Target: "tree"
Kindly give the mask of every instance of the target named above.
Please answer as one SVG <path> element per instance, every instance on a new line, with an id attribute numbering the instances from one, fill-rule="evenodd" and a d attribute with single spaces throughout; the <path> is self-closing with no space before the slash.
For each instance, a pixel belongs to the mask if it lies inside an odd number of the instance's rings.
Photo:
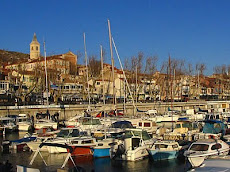
<path id="1" fill-rule="evenodd" d="M 89 76 L 96 77 L 98 77 L 100 75 L 101 69 L 101 64 L 100 60 L 97 60 L 96 55 L 93 55 L 89 56 L 89 62 L 88 66 L 89 72 Z"/>

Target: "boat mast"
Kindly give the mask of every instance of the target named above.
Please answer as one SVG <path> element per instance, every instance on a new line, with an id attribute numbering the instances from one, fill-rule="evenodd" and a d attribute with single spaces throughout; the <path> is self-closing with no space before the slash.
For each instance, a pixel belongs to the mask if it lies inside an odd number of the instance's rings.
<path id="1" fill-rule="evenodd" d="M 85 33 L 83 33 L 84 43 L 85 57 L 86 71 L 87 82 L 88 96 L 89 105 L 88 110 L 90 110 L 90 102 L 91 104 L 90 99 L 90 95 L 89 90 L 90 92 L 89 88 L 89 84 L 88 77 L 89 79 L 88 74 L 88 61 L 86 48 Z"/>
<path id="2" fill-rule="evenodd" d="M 100 49 L 101 61 L 101 65 L 102 77 L 103 91 L 103 104 L 105 108 L 105 98 L 104 85 L 104 76 L 103 72 L 104 74 L 103 65 L 103 54 L 102 45 L 100 45 Z"/>
<path id="3" fill-rule="evenodd" d="M 100 49 L 101 61 L 101 67 L 102 77 L 103 91 L 103 108 L 104 120 L 105 118 L 105 100 L 104 85 L 104 76 L 103 72 L 104 74 L 103 65 L 103 52 L 102 45 L 100 45 Z M 106 130 L 106 126 L 105 128 L 105 134 L 104 132 L 105 136 L 105 140 L 107 137 Z"/>
<path id="4" fill-rule="evenodd" d="M 45 40 L 44 42 L 44 52 L 45 66 L 45 75 L 46 87 L 46 91 L 47 105 L 47 111 L 48 109 L 49 104 L 48 91 L 48 81 L 47 70 L 47 66 L 46 53 Z"/>
<path id="5" fill-rule="evenodd" d="M 111 57 L 112 67 L 112 73 L 113 87 L 113 103 L 115 106 L 115 110 L 116 108 L 116 101 L 115 88 L 115 84 L 114 69 L 114 60 L 113 56 L 112 43 L 112 38 L 111 33 L 110 22 L 108 19 L 108 24 L 109 34 L 110 48 Z"/>

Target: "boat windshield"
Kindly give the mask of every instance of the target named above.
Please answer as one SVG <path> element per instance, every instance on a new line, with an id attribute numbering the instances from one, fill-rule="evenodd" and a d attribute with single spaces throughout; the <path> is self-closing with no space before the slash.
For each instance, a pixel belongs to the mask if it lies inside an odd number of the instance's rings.
<path id="1" fill-rule="evenodd" d="M 133 136 L 142 137 L 143 140 L 147 140 L 151 139 L 150 135 L 145 131 L 139 131 L 131 130 L 127 130 L 129 131 L 125 131 L 125 138 L 131 138 Z"/>
<path id="2" fill-rule="evenodd" d="M 184 128 L 188 128 L 190 131 L 192 128 L 192 124 L 190 123 L 183 123 L 182 126 Z"/>
<path id="3" fill-rule="evenodd" d="M 99 119 L 85 119 L 82 121 L 82 125 L 101 125 L 101 123 Z"/>
<path id="4" fill-rule="evenodd" d="M 176 124 L 175 128 L 181 128 L 181 125 L 180 124 Z"/>
<path id="5" fill-rule="evenodd" d="M 69 134 L 69 130 L 61 130 L 57 135 L 57 137 L 68 137 Z"/>
<path id="6" fill-rule="evenodd" d="M 74 129 L 70 134 L 69 136 L 72 137 L 78 137 L 79 135 L 79 130 L 78 129 Z"/>
<path id="7" fill-rule="evenodd" d="M 209 145 L 207 144 L 193 144 L 190 149 L 190 150 L 197 151 L 207 151 L 209 147 Z"/>
<path id="8" fill-rule="evenodd" d="M 71 131 L 67 130 L 61 130 L 57 135 L 57 137 L 61 137 L 65 138 L 70 137 L 78 137 L 79 135 L 79 130 L 77 129 L 75 129 Z"/>
<path id="9" fill-rule="evenodd" d="M 30 121 L 26 118 L 20 118 L 19 117 L 18 122 L 25 122 Z"/>

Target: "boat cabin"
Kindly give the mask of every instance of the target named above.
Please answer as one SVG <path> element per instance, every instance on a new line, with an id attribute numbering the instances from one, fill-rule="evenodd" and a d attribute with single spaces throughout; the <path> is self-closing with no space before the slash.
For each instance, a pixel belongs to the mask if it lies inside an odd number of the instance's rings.
<path id="1" fill-rule="evenodd" d="M 76 128 L 63 128 L 58 134 L 57 132 L 57 137 L 67 138 L 74 137 L 84 136 L 87 135 L 86 132 L 80 132 L 80 130 Z"/>
<path id="2" fill-rule="evenodd" d="M 175 126 L 175 130 L 174 128 L 173 133 L 186 134 L 187 134 L 188 131 L 197 130 L 198 130 L 198 128 L 196 124 L 189 121 L 177 121 Z"/>
<path id="3" fill-rule="evenodd" d="M 126 129 L 124 135 L 123 134 L 124 138 L 130 138 L 135 136 L 136 137 L 142 138 L 145 142 L 145 140 L 150 140 L 151 138 L 147 131 L 146 130 L 138 129 Z"/>
<path id="4" fill-rule="evenodd" d="M 173 151 L 171 150 L 177 150 L 181 149 L 181 146 L 179 146 L 178 142 L 172 141 L 159 141 L 155 142 L 152 149 L 154 148 L 157 149 L 164 151 L 163 150 Z"/>
<path id="5" fill-rule="evenodd" d="M 216 134 L 220 133 L 224 134 L 226 130 L 226 126 L 225 125 L 222 121 L 216 120 L 208 120 L 203 122 L 205 122 L 205 123 L 203 127 L 203 128 L 202 132 L 205 133 L 209 133 Z"/>
<path id="6" fill-rule="evenodd" d="M 221 140 L 217 140 L 219 141 L 212 139 L 206 139 L 204 140 L 200 140 L 191 144 L 188 150 L 189 151 L 199 152 L 200 151 L 208 152 L 212 152 L 212 151 L 221 149 L 225 147 L 227 145 Z"/>

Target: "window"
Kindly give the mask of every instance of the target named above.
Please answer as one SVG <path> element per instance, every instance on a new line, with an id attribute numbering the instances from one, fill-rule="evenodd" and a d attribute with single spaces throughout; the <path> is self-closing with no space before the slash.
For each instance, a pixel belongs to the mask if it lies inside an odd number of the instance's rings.
<path id="1" fill-rule="evenodd" d="M 82 144 L 86 144 L 93 143 L 93 141 L 91 140 L 85 140 L 87 141 L 82 141 Z"/>
<path id="2" fill-rule="evenodd" d="M 222 148 L 221 144 L 218 143 L 214 145 L 211 147 L 211 150 L 214 150 Z"/>
<path id="3" fill-rule="evenodd" d="M 150 123 L 144 123 L 144 127 L 150 127 Z"/>
<path id="4" fill-rule="evenodd" d="M 167 146 L 169 145 L 161 144 L 157 144 L 156 147 L 156 149 L 165 148 L 169 147 Z"/>
<path id="5" fill-rule="evenodd" d="M 177 144 L 174 145 L 172 145 L 172 149 L 173 147 L 174 149 L 179 147 L 178 146 Z"/>
<path id="6" fill-rule="evenodd" d="M 209 147 L 209 145 L 205 144 L 193 144 L 190 149 L 190 150 L 197 151 L 207 151 Z"/>
<path id="7" fill-rule="evenodd" d="M 36 46 L 36 50 L 38 51 L 38 46 Z"/>
<path id="8" fill-rule="evenodd" d="M 142 126 L 142 122 L 139 122 L 139 126 Z"/>
<path id="9" fill-rule="evenodd" d="M 100 82 L 97 82 L 97 85 L 100 85 Z"/>
<path id="10" fill-rule="evenodd" d="M 79 135 L 79 130 L 78 129 L 74 129 L 72 133 L 71 134 L 72 137 L 78 137 Z"/>
<path id="11" fill-rule="evenodd" d="M 31 47 L 31 50 L 33 50 L 33 47 Z"/>

